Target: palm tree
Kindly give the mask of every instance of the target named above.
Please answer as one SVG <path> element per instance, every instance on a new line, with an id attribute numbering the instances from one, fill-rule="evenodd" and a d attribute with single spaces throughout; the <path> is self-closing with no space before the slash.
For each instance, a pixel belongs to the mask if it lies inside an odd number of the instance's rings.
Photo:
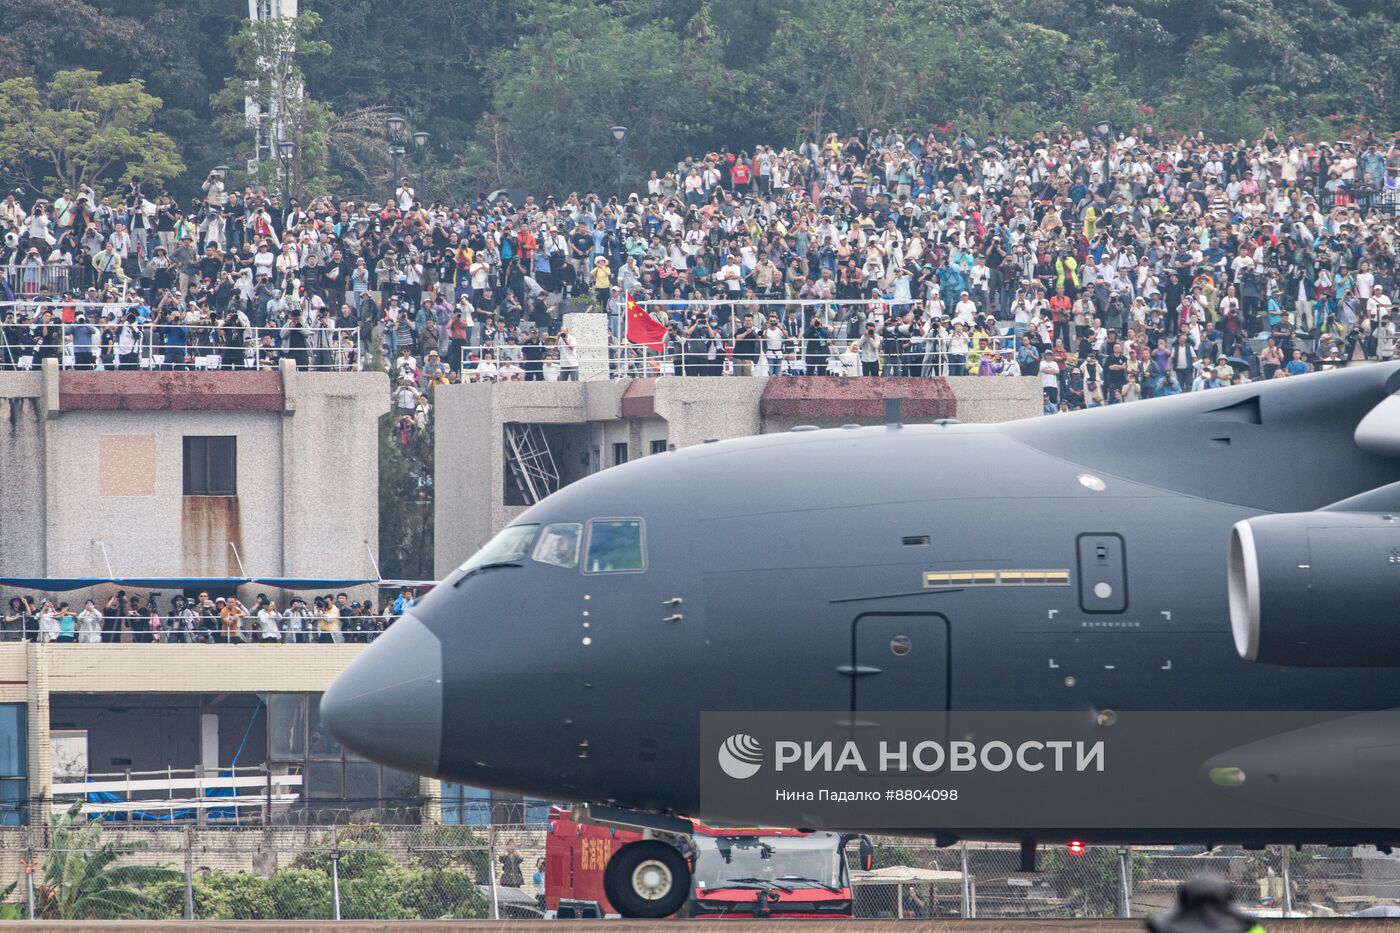
<path id="1" fill-rule="evenodd" d="M 89 919 L 147 919 L 164 915 L 162 905 L 138 887 L 182 878 L 181 873 L 169 868 L 131 865 L 113 867 L 114 861 L 143 847 L 141 843 L 120 844 L 102 841 L 102 819 L 85 820 L 80 799 L 55 822 L 52 833 L 52 844 L 43 864 L 44 883 L 39 887 L 36 913 L 46 919 L 70 920 Z"/>

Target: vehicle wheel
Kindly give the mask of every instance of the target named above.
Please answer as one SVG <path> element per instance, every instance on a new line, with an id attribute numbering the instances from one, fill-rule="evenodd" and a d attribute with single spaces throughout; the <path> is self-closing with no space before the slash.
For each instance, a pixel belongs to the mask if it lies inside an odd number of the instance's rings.
<path id="1" fill-rule="evenodd" d="M 689 894 L 691 873 L 683 857 L 674 847 L 659 841 L 644 841 L 626 845 L 613 854 L 604 870 L 604 891 L 612 906 L 625 918 L 659 919 L 675 913 L 685 902 Z"/>

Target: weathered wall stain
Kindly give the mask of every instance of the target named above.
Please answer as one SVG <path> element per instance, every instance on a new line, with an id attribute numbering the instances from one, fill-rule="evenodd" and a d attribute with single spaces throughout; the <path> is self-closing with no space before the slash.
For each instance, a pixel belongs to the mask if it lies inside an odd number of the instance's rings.
<path id="1" fill-rule="evenodd" d="M 240 499 L 236 496 L 185 496 L 182 500 L 181 535 L 181 574 L 188 576 L 241 576 L 238 562 L 230 542 L 242 553 L 246 550 L 241 533 Z"/>

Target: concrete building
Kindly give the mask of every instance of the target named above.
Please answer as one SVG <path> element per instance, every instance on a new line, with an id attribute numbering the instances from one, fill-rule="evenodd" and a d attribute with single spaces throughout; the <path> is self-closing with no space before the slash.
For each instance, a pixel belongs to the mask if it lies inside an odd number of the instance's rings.
<path id="1" fill-rule="evenodd" d="M 1035 377 L 869 378 L 796 377 L 779 379 L 667 377 L 661 379 L 478 383 L 438 388 L 435 397 L 435 573 L 441 579 L 538 498 L 586 475 L 632 459 L 710 440 L 786 431 L 798 425 L 879 424 L 885 417 L 885 398 L 901 398 L 905 422 L 914 423 L 949 418 L 971 423 L 999 422 L 1041 414 L 1041 389 Z"/>
<path id="2" fill-rule="evenodd" d="M 372 555 L 378 540 L 378 418 L 388 410 L 388 379 L 383 373 L 300 373 L 288 364 L 276 372 L 61 372 L 51 359 L 44 371 L 0 373 L 0 577 L 246 577 L 378 578 Z"/>

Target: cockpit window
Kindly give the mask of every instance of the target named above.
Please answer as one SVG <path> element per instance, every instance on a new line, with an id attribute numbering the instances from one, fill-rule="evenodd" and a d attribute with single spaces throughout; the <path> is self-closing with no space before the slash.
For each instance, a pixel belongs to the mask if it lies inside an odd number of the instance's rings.
<path id="1" fill-rule="evenodd" d="M 467 573 L 475 569 L 488 565 L 518 563 L 528 554 L 539 530 L 539 525 L 535 524 L 508 526 L 459 567 L 459 573 Z"/>
<path id="2" fill-rule="evenodd" d="M 645 566 L 645 553 L 641 520 L 591 520 L 585 567 L 585 572 L 594 573 L 632 571 L 642 571 Z"/>
<path id="3" fill-rule="evenodd" d="M 535 545 L 532 556 L 535 561 L 565 568 L 573 568 L 577 566 L 580 540 L 582 536 L 582 526 L 578 524 L 551 524 L 543 528 Z"/>

